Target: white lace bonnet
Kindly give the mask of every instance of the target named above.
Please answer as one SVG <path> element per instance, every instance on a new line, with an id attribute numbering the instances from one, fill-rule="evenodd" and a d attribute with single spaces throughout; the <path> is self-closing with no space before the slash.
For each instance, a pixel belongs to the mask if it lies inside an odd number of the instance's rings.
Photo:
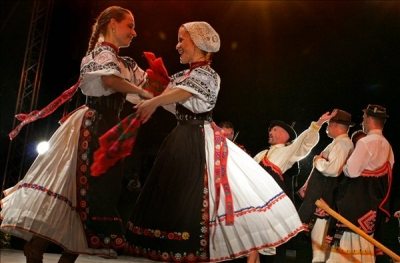
<path id="1" fill-rule="evenodd" d="M 220 48 L 220 39 L 218 33 L 213 29 L 211 25 L 206 22 L 202 21 L 197 21 L 193 22 L 189 22 L 182 25 L 187 30 L 195 45 L 200 49 L 207 52 L 218 52 Z"/>

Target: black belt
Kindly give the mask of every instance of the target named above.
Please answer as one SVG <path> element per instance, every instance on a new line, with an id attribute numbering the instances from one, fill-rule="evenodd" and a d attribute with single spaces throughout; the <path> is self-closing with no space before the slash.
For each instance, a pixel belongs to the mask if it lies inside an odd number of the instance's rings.
<path id="1" fill-rule="evenodd" d="M 101 109 L 110 110 L 115 110 L 113 111 L 121 110 L 123 104 L 125 100 L 123 95 L 120 93 L 114 93 L 114 94 L 107 96 L 95 97 L 91 96 L 87 96 L 86 98 L 86 102 L 85 104 L 89 107 L 98 110 L 103 110 Z"/>
<path id="2" fill-rule="evenodd" d="M 178 124 L 181 125 L 204 125 L 204 123 L 208 120 L 203 120 L 194 119 L 190 120 L 178 120 Z"/>

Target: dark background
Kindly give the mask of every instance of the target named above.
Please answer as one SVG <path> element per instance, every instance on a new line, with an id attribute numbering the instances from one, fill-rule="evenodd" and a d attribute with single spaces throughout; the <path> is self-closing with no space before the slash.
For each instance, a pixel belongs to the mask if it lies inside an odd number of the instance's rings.
<path id="1" fill-rule="evenodd" d="M 155 1 L 55 0 L 48 40 L 38 108 L 46 105 L 76 81 L 79 75 L 80 62 L 86 51 L 92 25 L 99 12 L 109 5 L 120 5 L 129 9 L 134 13 L 138 37 L 132 41 L 131 47 L 121 50 L 121 54 L 132 56 L 143 68 L 147 66 L 142 56 L 142 51 L 152 51 L 163 58 L 170 74 L 186 67 L 179 64 L 179 58 L 175 49 L 178 27 L 185 22 L 200 20 L 208 21 L 219 33 L 222 41 L 221 50 L 215 55 L 213 65 L 222 78 L 221 90 L 214 114 L 214 121 L 231 120 L 239 134 L 237 141 L 242 144 L 254 155 L 267 147 L 267 129 L 269 120 L 280 119 L 290 123 L 295 122 L 295 129 L 300 133 L 322 114 L 336 107 L 352 112 L 354 121 L 359 124 L 362 119 L 362 110 L 369 103 L 385 105 L 390 116 L 383 132 L 393 146 L 395 156 L 399 154 L 399 144 L 400 118 L 398 106 L 398 89 L 400 82 L 399 66 L 400 56 L 400 1 Z M 30 0 L 1 0 L 0 11 L 0 84 L 1 110 L 0 114 L 1 144 L 0 164 L 3 170 L 8 144 L 7 133 L 11 131 L 32 4 Z M 149 155 L 154 154 L 162 140 L 175 123 L 173 116 L 160 109 L 141 133 L 142 137 L 138 149 Z M 30 134 L 32 145 L 39 139 L 48 138 L 57 127 L 57 120 L 62 116 L 62 108 L 50 117 L 33 124 Z M 301 179 L 306 177 L 311 164 L 312 156 L 322 150 L 330 141 L 322 127 L 320 142 L 306 160 L 302 161 Z M 394 171 L 394 193 L 398 193 L 398 169 L 396 163 Z M 30 158 L 35 158 L 35 153 L 29 151 Z M 361 128 L 358 124 L 350 132 Z"/>

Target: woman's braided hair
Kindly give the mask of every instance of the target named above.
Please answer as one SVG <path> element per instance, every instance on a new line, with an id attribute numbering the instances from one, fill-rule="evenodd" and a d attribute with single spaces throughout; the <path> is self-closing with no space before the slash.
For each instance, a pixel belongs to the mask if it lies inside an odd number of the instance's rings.
<path id="1" fill-rule="evenodd" d="M 120 22 L 124 19 L 127 14 L 131 14 L 131 12 L 127 9 L 123 8 L 119 6 L 110 6 L 100 13 L 95 22 L 92 28 L 92 33 L 90 38 L 88 47 L 87 54 L 91 52 L 94 48 L 100 36 L 100 34 L 104 36 L 106 33 L 108 24 L 111 20 L 113 17 L 116 21 Z"/>

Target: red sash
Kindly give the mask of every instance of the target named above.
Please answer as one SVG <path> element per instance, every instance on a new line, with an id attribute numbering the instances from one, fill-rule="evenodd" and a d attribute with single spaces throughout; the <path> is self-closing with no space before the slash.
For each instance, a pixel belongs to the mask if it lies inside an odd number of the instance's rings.
<path id="1" fill-rule="evenodd" d="M 284 181 L 283 174 L 280 168 L 269 160 L 267 156 L 267 154 L 266 153 L 263 159 L 262 158 L 262 162 L 266 167 L 270 167 L 273 171 L 274 172 L 278 175 L 281 180 Z"/>
<path id="2" fill-rule="evenodd" d="M 78 80 L 75 84 L 68 89 L 63 92 L 62 94 L 41 110 L 35 110 L 27 114 L 21 113 L 14 116 L 21 122 L 9 133 L 10 140 L 13 140 L 19 133 L 22 128 L 27 124 L 35 121 L 39 119 L 44 118 L 51 114 L 62 105 L 67 101 L 70 100 L 77 90 L 79 86 L 80 80 Z"/>
<path id="3" fill-rule="evenodd" d="M 215 209 L 216 213 L 218 210 L 220 199 L 220 193 L 221 187 L 224 191 L 225 199 L 226 225 L 233 225 L 234 221 L 234 216 L 233 199 L 228 179 L 227 171 L 228 149 L 226 139 L 223 135 L 222 129 L 212 122 L 212 127 L 214 131 L 214 165 L 215 187 L 216 192 Z"/>
<path id="4" fill-rule="evenodd" d="M 388 190 L 385 196 L 382 201 L 379 205 L 380 210 L 385 213 L 389 218 L 390 216 L 390 211 L 389 211 L 383 206 L 388 202 L 391 190 L 392 178 L 392 168 L 389 162 L 388 160 L 383 166 L 377 169 L 372 171 L 370 170 L 363 170 L 360 176 L 365 177 L 379 177 L 387 175 L 388 177 Z"/>

